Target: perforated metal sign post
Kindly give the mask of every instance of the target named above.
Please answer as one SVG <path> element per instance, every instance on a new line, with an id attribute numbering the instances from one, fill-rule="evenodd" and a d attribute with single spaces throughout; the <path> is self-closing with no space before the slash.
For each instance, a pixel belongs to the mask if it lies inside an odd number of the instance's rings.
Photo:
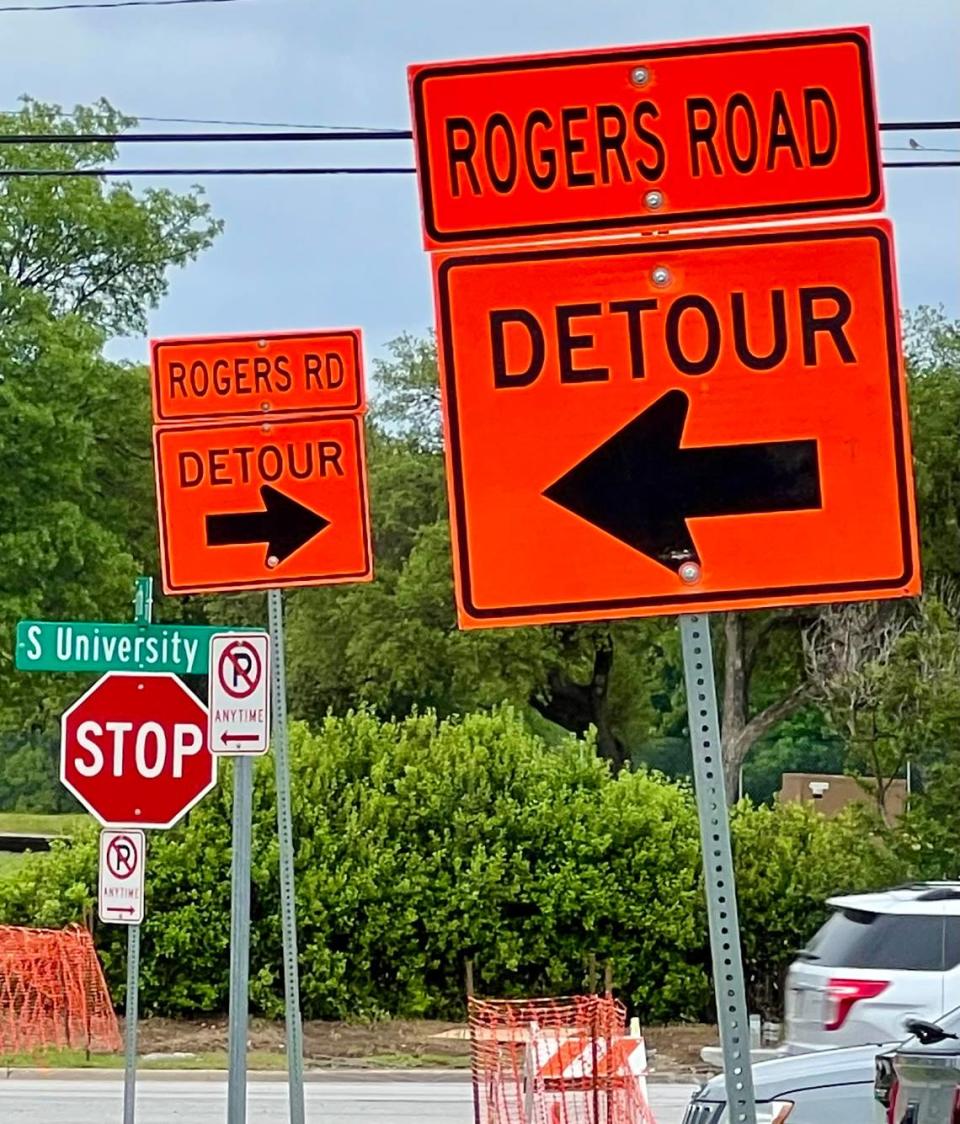
<path id="1" fill-rule="evenodd" d="M 722 768 L 720 730 L 709 620 L 705 614 L 684 614 L 680 622 L 689 725 L 704 870 L 714 984 L 728 1101 L 727 1116 L 732 1124 L 755 1124 L 756 1118 L 750 1052 L 747 1009 L 740 940 L 740 932 L 726 798 Z"/>
<path id="2" fill-rule="evenodd" d="M 287 1046 L 291 1124 L 305 1124 L 305 1110 L 303 1076 L 303 1042 L 299 987 L 294 871 L 294 859 L 287 724 L 283 606 L 282 590 L 268 591 L 268 620 L 273 649 L 272 673 L 273 739 L 278 830 L 280 849 L 280 880 Z"/>
<path id="3" fill-rule="evenodd" d="M 235 759 L 233 772 L 230 955 L 228 1051 L 228 1124 L 245 1124 L 246 1113 L 249 965 L 253 762 L 251 756 L 242 756 Z"/>
<path id="4" fill-rule="evenodd" d="M 140 928 L 144 915 L 144 896 L 146 836 L 143 830 L 125 828 L 120 830 L 106 829 L 100 833 L 100 854 L 98 888 L 98 912 L 101 922 L 126 925 L 128 929 L 127 988 L 125 1002 L 126 1046 L 123 1124 L 133 1124 L 135 1116 L 136 1065 L 138 1006 Z"/>

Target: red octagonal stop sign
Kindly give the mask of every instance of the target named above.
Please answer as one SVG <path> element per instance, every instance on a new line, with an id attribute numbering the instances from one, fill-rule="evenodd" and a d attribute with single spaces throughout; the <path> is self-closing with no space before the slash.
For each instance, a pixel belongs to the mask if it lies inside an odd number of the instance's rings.
<path id="1" fill-rule="evenodd" d="M 108 672 L 64 713 L 61 724 L 61 781 L 104 826 L 171 827 L 215 785 L 217 761 L 209 751 L 207 739 L 207 708 L 171 673 L 148 674 Z"/>

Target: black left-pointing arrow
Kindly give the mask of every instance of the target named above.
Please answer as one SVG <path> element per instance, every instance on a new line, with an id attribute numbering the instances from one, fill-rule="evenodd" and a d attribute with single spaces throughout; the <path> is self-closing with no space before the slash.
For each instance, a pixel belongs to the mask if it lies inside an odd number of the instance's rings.
<path id="1" fill-rule="evenodd" d="M 759 514 L 817 509 L 822 506 L 817 441 L 810 439 L 699 447 L 681 447 L 689 404 L 685 392 L 671 389 L 552 484 L 542 493 L 550 500 L 675 572 L 687 560 L 701 561 L 686 521 L 691 518 Z"/>
<path id="2" fill-rule="evenodd" d="M 330 525 L 330 521 L 294 499 L 266 484 L 259 488 L 264 507 L 263 511 L 206 515 L 206 536 L 208 546 L 242 545 L 262 542 L 267 544 L 266 558 L 276 557 L 275 565 L 281 563 Z"/>

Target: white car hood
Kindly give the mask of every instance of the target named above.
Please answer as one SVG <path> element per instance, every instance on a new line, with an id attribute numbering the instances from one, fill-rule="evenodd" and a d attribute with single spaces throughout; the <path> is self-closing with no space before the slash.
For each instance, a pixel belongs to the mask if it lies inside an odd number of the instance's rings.
<path id="1" fill-rule="evenodd" d="M 752 1068 L 756 1100 L 766 1101 L 791 1092 L 833 1085 L 866 1082 L 872 1083 L 875 1075 L 875 1059 L 877 1054 L 897 1047 L 897 1043 L 860 1046 L 795 1055 L 757 1063 Z M 700 1099 L 725 1102 L 726 1097 L 723 1074 L 710 1079 L 701 1090 Z"/>

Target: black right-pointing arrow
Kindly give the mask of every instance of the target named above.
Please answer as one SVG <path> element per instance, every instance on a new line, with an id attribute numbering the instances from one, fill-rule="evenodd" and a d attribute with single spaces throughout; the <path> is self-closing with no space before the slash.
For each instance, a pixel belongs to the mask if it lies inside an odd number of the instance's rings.
<path id="1" fill-rule="evenodd" d="M 682 390 L 670 390 L 547 488 L 544 496 L 675 572 L 687 560 L 701 561 L 686 522 L 690 518 L 796 511 L 822 508 L 817 442 L 813 439 L 692 448 L 680 448 L 690 400 Z"/>
<path id="2" fill-rule="evenodd" d="M 267 485 L 262 485 L 259 492 L 265 507 L 263 511 L 206 515 L 206 536 L 208 546 L 238 545 L 263 542 L 267 544 L 266 557 L 276 557 L 278 565 L 327 527 L 330 521 L 294 499 Z"/>

